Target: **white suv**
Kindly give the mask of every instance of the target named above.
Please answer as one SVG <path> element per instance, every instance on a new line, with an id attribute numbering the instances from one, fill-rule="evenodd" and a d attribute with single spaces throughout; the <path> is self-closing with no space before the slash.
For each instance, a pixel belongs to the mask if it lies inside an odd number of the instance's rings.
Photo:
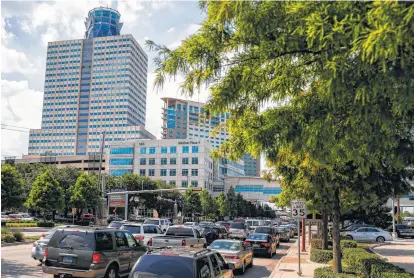
<path id="1" fill-rule="evenodd" d="M 167 219 L 153 218 L 149 218 L 144 221 L 144 224 L 153 224 L 158 226 L 161 230 L 161 231 L 165 232 L 170 225 L 170 221 Z"/>

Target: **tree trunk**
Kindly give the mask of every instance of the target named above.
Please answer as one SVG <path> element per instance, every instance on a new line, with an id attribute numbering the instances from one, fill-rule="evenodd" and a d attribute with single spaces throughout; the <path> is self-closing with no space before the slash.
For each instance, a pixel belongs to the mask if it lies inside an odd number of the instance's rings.
<path id="1" fill-rule="evenodd" d="M 400 196 L 397 196 L 397 224 L 401 224 L 401 219 L 403 218 L 401 218 L 400 203 Z"/>
<path id="2" fill-rule="evenodd" d="M 46 222 L 46 213 L 44 210 L 43 215 L 43 222 Z"/>
<path id="3" fill-rule="evenodd" d="M 55 220 L 56 210 L 53 210 L 52 213 L 52 222 L 56 221 Z"/>
<path id="4" fill-rule="evenodd" d="M 339 189 L 335 189 L 334 191 L 333 200 L 333 209 L 332 213 L 333 227 L 332 233 L 333 245 L 333 272 L 336 273 L 341 273 L 342 271 L 341 257 L 340 238 L 340 231 L 339 227 L 340 221 L 340 208 L 339 193 Z"/>
<path id="5" fill-rule="evenodd" d="M 322 248 L 323 250 L 327 250 L 328 248 L 328 217 L 327 212 L 328 211 L 324 210 L 322 216 Z"/>

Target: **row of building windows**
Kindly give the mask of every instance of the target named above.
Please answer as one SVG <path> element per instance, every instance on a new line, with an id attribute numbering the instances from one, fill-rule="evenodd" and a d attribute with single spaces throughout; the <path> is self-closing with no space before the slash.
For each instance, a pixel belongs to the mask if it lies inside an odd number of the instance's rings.
<path id="1" fill-rule="evenodd" d="M 34 133 L 30 134 L 30 137 L 36 137 L 53 136 L 73 136 L 77 134 L 73 132 L 66 132 L 64 133 Z"/>
<path id="2" fill-rule="evenodd" d="M 69 66 L 65 67 L 58 67 L 54 68 L 50 67 L 46 68 L 46 71 L 60 71 L 65 70 L 80 69 L 80 66 Z M 78 73 L 78 71 L 75 71 L 73 72 Z"/>
<path id="3" fill-rule="evenodd" d="M 48 85 L 44 87 L 45 89 L 56 88 L 71 87 L 75 86 L 79 86 L 79 84 L 77 83 L 71 83 L 67 84 L 62 84 L 52 85 Z"/>
<path id="4" fill-rule="evenodd" d="M 47 53 L 48 55 L 53 54 L 64 53 L 75 52 L 79 52 L 83 49 L 79 48 L 72 48 L 68 49 L 64 49 L 58 50 L 48 51 Z"/>
<path id="5" fill-rule="evenodd" d="M 53 44 L 55 45 L 50 44 L 49 43 L 48 48 L 59 48 L 73 46 L 80 46 L 83 44 L 81 43 L 67 43 L 65 44 Z"/>
<path id="6" fill-rule="evenodd" d="M 159 172 L 159 176 L 177 176 L 177 170 L 175 169 L 160 169 Z M 155 176 L 156 174 L 156 169 L 148 169 L 148 176 Z M 182 176 L 189 177 L 189 169 L 182 169 Z M 191 176 L 198 176 L 198 169 L 191 169 Z M 142 176 L 146 176 L 147 174 L 147 170 L 145 169 L 141 169 L 140 168 L 139 173 Z"/>
<path id="7" fill-rule="evenodd" d="M 69 102 L 46 102 L 45 101 L 44 106 L 49 106 L 62 105 L 66 105 L 77 104 L 77 101 L 73 102 L 67 101 Z"/>
<path id="8" fill-rule="evenodd" d="M 75 54 L 71 55 L 67 55 L 55 56 L 49 56 L 48 54 L 47 58 L 47 61 L 59 59 L 75 58 L 79 58 L 80 56 L 80 54 Z"/>
<path id="9" fill-rule="evenodd" d="M 76 71 L 72 72 L 70 72 L 58 73 L 59 74 L 54 73 L 46 74 L 45 77 L 51 77 L 60 76 L 73 75 L 77 75 L 80 73 Z"/>
<path id="10" fill-rule="evenodd" d="M 257 192 L 265 194 L 280 194 L 282 191 L 282 189 L 278 188 L 267 187 L 257 186 L 236 186 L 235 191 L 236 192 Z"/>
<path id="11" fill-rule="evenodd" d="M 140 147 L 140 154 L 147 154 L 147 148 L 149 154 L 156 154 L 156 147 L 148 147 L 150 148 L 144 147 Z M 188 146 L 182 146 L 182 153 L 189 153 L 190 147 Z M 163 154 L 168 153 L 168 147 L 160 147 L 160 153 Z M 192 146 L 191 151 L 192 149 L 192 153 L 198 153 L 199 151 L 199 147 L 197 146 Z M 177 151 L 177 147 L 173 146 L 175 147 L 170 147 L 170 153 L 176 153 Z"/>
<path id="12" fill-rule="evenodd" d="M 199 163 L 198 157 L 192 157 L 191 160 L 191 164 L 195 165 Z M 148 161 L 148 165 L 155 165 L 156 163 L 156 159 L 154 158 L 149 158 Z M 161 158 L 160 160 L 160 164 L 163 165 L 167 165 L 168 159 L 166 158 Z M 147 165 L 147 159 L 145 158 L 140 158 L 140 165 Z M 176 165 L 177 163 L 177 158 L 170 158 L 170 165 Z M 189 164 L 189 158 L 182 158 L 182 164 L 187 165 Z"/>
<path id="13" fill-rule="evenodd" d="M 71 81 L 76 81 L 80 80 L 78 76 L 77 78 L 71 78 L 55 79 L 49 79 L 45 80 L 45 83 L 62 82 Z"/>
<path id="14" fill-rule="evenodd" d="M 128 38 L 120 38 L 122 39 L 118 39 L 104 40 L 96 40 L 94 41 L 94 45 L 107 43 L 120 42 L 128 42 L 132 39 Z"/>

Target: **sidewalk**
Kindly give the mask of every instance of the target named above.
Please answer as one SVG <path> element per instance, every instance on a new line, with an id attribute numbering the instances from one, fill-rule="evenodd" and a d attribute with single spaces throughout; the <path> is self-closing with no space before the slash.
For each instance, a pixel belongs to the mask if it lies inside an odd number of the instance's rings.
<path id="1" fill-rule="evenodd" d="M 372 248 L 372 251 L 380 256 L 390 263 L 391 263 L 405 269 L 407 272 L 414 273 L 414 239 L 405 239 L 403 240 L 397 240 L 390 242 L 390 244 L 379 246 Z"/>
<path id="2" fill-rule="evenodd" d="M 292 245 L 285 256 L 281 259 L 272 272 L 269 278 L 278 278 L 309 277 L 313 277 L 314 269 L 322 267 L 329 265 L 314 263 L 310 261 L 310 247 L 307 241 L 306 244 L 306 252 L 300 252 L 301 260 L 300 259 L 302 275 L 297 275 L 298 269 L 298 248 L 297 243 L 298 245 L 297 239 Z"/>

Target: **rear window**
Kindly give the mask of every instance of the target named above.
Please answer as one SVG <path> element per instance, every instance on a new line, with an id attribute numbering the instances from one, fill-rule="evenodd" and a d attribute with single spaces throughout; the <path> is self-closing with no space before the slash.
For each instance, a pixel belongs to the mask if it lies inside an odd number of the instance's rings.
<path id="1" fill-rule="evenodd" d="M 234 222 L 230 224 L 230 228 L 239 229 L 245 229 L 245 224 L 240 222 Z"/>
<path id="2" fill-rule="evenodd" d="M 107 232 L 97 232 L 95 233 L 96 247 L 96 251 L 103 251 L 112 250 L 113 248 L 113 236 L 111 233 Z"/>
<path id="3" fill-rule="evenodd" d="M 52 239 L 57 239 L 49 243 L 52 247 L 56 247 L 61 249 L 80 250 L 95 250 L 95 237 L 94 233 L 82 231 L 78 232 L 79 231 L 57 231 Z"/>
<path id="4" fill-rule="evenodd" d="M 141 228 L 140 226 L 126 225 L 122 225 L 124 226 L 120 227 L 120 230 L 126 230 L 132 233 L 133 234 L 140 234 L 141 232 Z"/>
<path id="5" fill-rule="evenodd" d="M 119 228 L 124 225 L 122 224 L 124 223 L 116 222 L 111 222 L 108 226 L 108 228 Z"/>
<path id="6" fill-rule="evenodd" d="M 194 235 L 193 230 L 188 228 L 182 228 L 174 227 L 170 227 L 167 231 L 166 235 L 169 236 L 186 236 L 193 237 Z"/>
<path id="7" fill-rule="evenodd" d="M 267 227 L 258 227 L 255 229 L 255 233 L 261 233 L 270 234 L 272 233 L 272 229 Z"/>
<path id="8" fill-rule="evenodd" d="M 144 232 L 144 234 L 160 234 L 163 232 L 157 227 L 159 226 L 143 226 Z"/>
<path id="9" fill-rule="evenodd" d="M 154 220 L 148 219 L 143 223 L 148 224 L 160 225 L 159 224 L 159 220 Z"/>
<path id="10" fill-rule="evenodd" d="M 263 234 L 249 234 L 247 239 L 252 240 L 266 240 L 267 242 L 268 236 L 269 235 Z"/>
<path id="11" fill-rule="evenodd" d="M 134 273 L 131 277 L 138 278 L 194 278 L 193 261 L 191 258 L 169 255 L 156 255 L 148 254 L 140 257 L 140 258 L 132 271 Z"/>

